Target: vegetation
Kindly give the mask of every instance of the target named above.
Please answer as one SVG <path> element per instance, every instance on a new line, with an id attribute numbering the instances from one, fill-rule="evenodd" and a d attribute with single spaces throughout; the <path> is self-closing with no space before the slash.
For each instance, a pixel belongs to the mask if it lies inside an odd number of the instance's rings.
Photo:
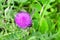
<path id="1" fill-rule="evenodd" d="M 0 40 L 60 40 L 60 0 L 0 0 Z M 20 10 L 27 11 L 29 13 L 30 13 L 32 19 L 32 23 L 31 27 L 27 27 L 26 29 L 19 28 L 14 21 L 15 16 L 18 12 L 22 11 Z"/>

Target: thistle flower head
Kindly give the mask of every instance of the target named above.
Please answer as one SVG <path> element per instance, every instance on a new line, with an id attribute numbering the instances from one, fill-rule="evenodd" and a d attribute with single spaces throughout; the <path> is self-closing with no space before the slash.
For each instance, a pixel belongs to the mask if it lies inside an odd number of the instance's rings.
<path id="1" fill-rule="evenodd" d="M 19 27 L 24 29 L 28 27 L 32 24 L 32 20 L 30 14 L 26 12 L 22 11 L 18 13 L 17 13 L 15 18 L 15 22 L 17 25 Z"/>

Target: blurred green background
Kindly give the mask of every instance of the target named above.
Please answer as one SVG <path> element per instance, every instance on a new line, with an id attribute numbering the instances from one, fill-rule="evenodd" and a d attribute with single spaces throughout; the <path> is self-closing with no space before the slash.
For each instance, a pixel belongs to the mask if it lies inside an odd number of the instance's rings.
<path id="1" fill-rule="evenodd" d="M 0 40 L 60 40 L 60 0 L 0 0 Z M 21 12 L 21 10 L 29 12 L 31 16 L 32 20 L 32 26 L 25 29 L 22 29 L 18 27 L 17 26 L 14 21 L 15 16 L 20 10 Z"/>

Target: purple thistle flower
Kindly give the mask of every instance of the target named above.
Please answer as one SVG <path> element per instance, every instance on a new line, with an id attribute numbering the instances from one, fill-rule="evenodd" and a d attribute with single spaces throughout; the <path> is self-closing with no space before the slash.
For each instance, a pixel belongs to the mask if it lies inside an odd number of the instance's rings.
<path id="1" fill-rule="evenodd" d="M 30 14 L 26 12 L 22 11 L 18 13 L 15 18 L 15 22 L 17 25 L 19 27 L 24 29 L 28 27 L 32 24 L 32 20 Z"/>

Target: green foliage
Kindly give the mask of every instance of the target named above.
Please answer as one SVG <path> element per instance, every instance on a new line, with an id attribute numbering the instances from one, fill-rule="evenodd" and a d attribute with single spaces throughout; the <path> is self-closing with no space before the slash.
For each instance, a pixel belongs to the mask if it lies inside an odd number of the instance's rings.
<path id="1" fill-rule="evenodd" d="M 60 0 L 0 0 L 0 40 L 60 40 Z M 20 12 L 21 10 L 29 12 L 31 16 L 32 20 L 32 26 L 25 29 L 22 29 L 18 27 L 17 26 L 14 21 L 14 19 L 17 12 L 18 14 L 19 10 Z"/>
<path id="2" fill-rule="evenodd" d="M 40 32 L 43 33 L 47 33 L 48 31 L 49 30 L 47 20 L 46 22 L 45 18 L 41 18 L 39 25 L 40 25 L 39 28 Z"/>

